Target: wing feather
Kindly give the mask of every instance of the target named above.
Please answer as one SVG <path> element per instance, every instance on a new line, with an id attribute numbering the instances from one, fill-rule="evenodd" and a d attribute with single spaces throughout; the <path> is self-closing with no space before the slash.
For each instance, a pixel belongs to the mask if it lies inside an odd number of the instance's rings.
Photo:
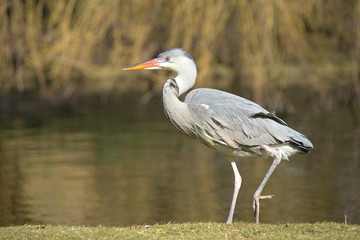
<path id="1" fill-rule="evenodd" d="M 185 100 L 193 114 L 197 119 L 199 125 L 204 130 L 206 134 L 197 133 L 204 141 L 210 140 L 205 138 L 210 138 L 222 144 L 225 144 L 234 149 L 241 147 L 251 147 L 263 145 L 268 145 L 279 144 L 288 142 L 298 146 L 299 148 L 303 147 L 304 149 L 312 147 L 311 142 L 303 135 L 288 127 L 286 123 L 276 116 L 274 112 L 269 112 L 257 104 L 251 101 L 229 93 L 213 89 L 195 89 L 186 96 Z"/>

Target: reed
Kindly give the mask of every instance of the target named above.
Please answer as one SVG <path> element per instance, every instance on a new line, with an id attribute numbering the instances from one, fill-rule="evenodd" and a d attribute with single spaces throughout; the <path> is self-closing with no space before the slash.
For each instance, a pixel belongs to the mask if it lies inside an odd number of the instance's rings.
<path id="1" fill-rule="evenodd" d="M 108 1 L 104 0 L 70 0 L 62 1 L 40 0 L 3 0 L 0 5 L 0 91 L 2 95 L 12 92 L 34 92 L 54 102 L 94 89 L 115 89 L 120 94 L 134 90 L 158 92 L 162 85 L 154 73 L 148 73 L 148 80 L 136 86 L 130 81 L 126 81 L 124 73 L 120 70 L 123 66 L 152 57 L 154 53 L 173 47 L 182 47 L 193 55 L 200 69 L 198 85 L 228 89 L 239 86 L 250 90 L 245 94 L 259 102 L 270 102 L 276 104 L 285 100 L 280 90 L 292 86 L 303 85 L 313 90 L 319 100 L 332 105 L 332 93 L 341 86 L 349 90 L 351 98 L 359 102 L 360 94 L 359 65 L 360 40 L 359 35 L 360 1 L 327 1 L 323 0 L 289 1 L 278 0 L 270 1 L 237 1 L 233 0 L 225 1 L 211 0 L 207 1 L 129 0 Z M 120 85 L 118 79 L 122 79 Z"/>

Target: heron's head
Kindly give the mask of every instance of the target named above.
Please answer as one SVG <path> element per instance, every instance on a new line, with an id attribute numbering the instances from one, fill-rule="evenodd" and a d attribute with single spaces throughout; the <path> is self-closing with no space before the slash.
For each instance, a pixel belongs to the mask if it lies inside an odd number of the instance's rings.
<path id="1" fill-rule="evenodd" d="M 150 70 L 157 69 L 165 69 L 174 71 L 179 74 L 185 72 L 183 73 L 191 72 L 195 71 L 195 75 L 198 69 L 192 57 L 186 52 L 180 48 L 174 48 L 169 50 L 168 50 L 159 54 L 158 57 L 148 61 L 129 66 L 122 69 L 125 70 L 150 69 Z"/>

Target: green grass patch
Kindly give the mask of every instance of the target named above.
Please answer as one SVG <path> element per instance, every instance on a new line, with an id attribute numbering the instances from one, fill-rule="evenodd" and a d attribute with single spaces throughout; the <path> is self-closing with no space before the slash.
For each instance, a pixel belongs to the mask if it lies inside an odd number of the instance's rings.
<path id="1" fill-rule="evenodd" d="M 176 224 L 154 225 L 146 225 L 126 227 L 110 227 L 98 226 L 94 227 L 84 226 L 66 226 L 60 225 L 56 226 L 50 225 L 28 225 L 4 227 L 0 228 L 0 239 L 360 239 L 360 225 L 350 225 L 328 222 L 309 224 L 311 223 L 281 224 L 262 224 L 258 225 L 251 223 L 246 223 L 240 222 L 229 225 L 221 223 L 188 223 Z"/>

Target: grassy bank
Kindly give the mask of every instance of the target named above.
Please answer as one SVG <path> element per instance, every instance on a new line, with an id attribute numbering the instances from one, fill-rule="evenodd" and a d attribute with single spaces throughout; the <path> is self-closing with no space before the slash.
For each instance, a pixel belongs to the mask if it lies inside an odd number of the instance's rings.
<path id="1" fill-rule="evenodd" d="M 95 227 L 75 226 L 30 225 L 7 227 L 0 228 L 0 239 L 359 239 L 360 233 L 360 225 L 348 225 L 336 223 L 325 222 L 311 224 L 307 223 L 289 224 L 263 224 L 257 225 L 250 223 L 236 223 L 229 225 L 218 223 L 192 223 L 138 226 L 124 227 L 107 227 L 99 226 Z"/>

